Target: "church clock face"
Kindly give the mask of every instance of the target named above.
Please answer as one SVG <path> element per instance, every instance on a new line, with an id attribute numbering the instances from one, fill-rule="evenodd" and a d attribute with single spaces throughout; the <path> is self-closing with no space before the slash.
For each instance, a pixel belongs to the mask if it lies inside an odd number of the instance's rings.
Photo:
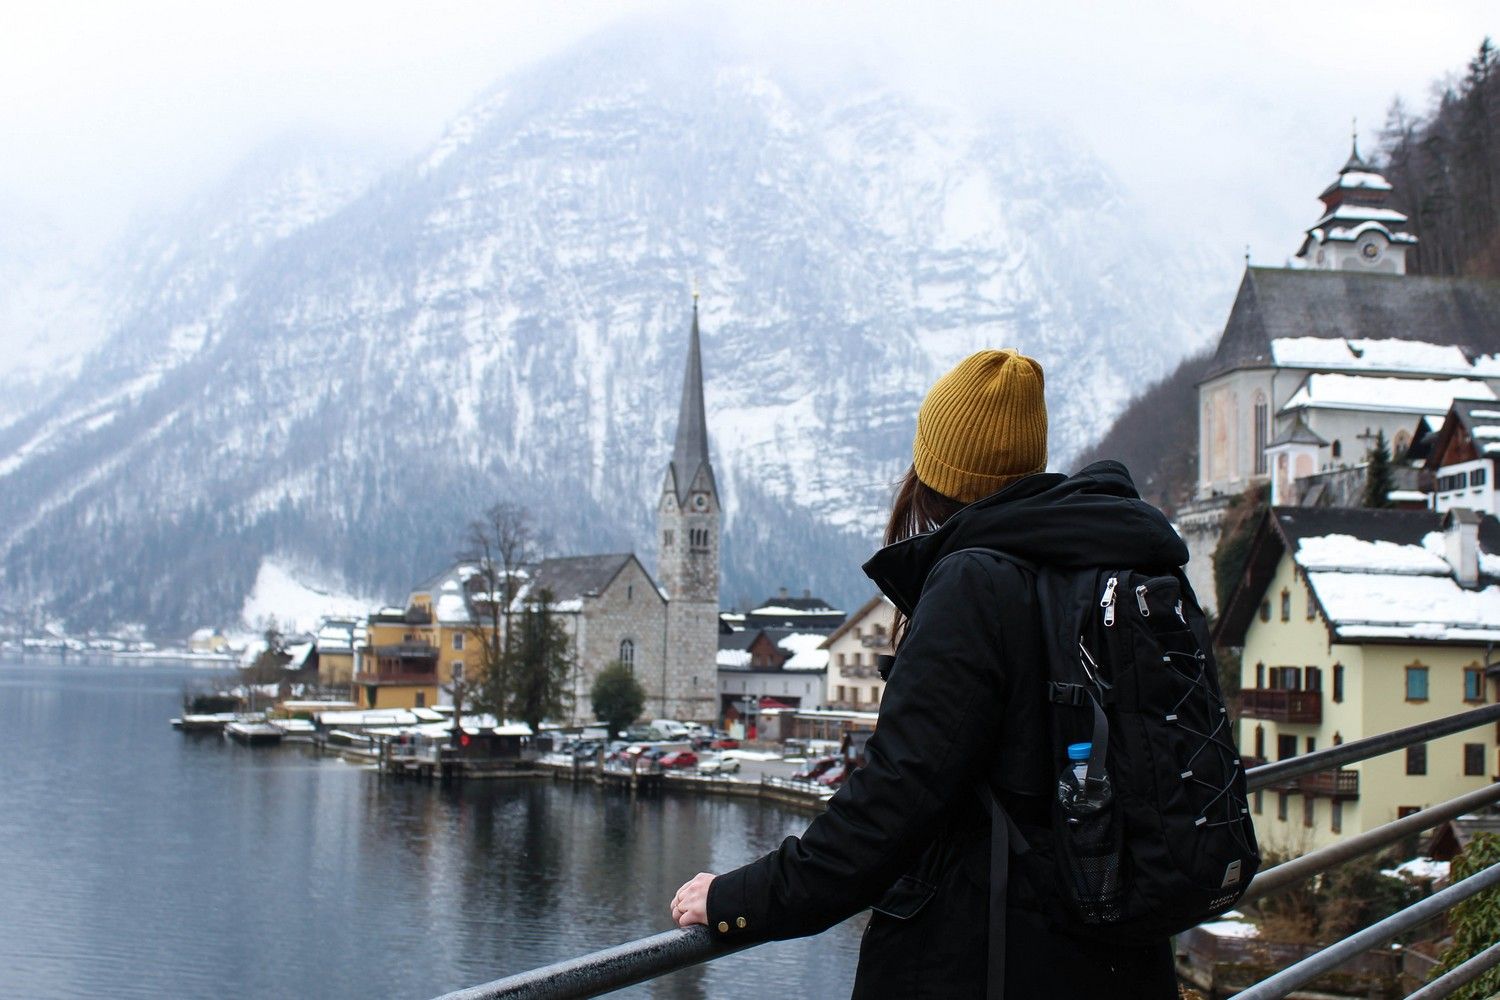
<path id="1" fill-rule="evenodd" d="M 1381 255 L 1381 248 L 1377 242 L 1371 241 L 1363 244 L 1360 248 L 1361 255 L 1365 261 L 1373 263 L 1379 259 Z"/>
<path id="2" fill-rule="evenodd" d="M 696 511 L 706 511 L 709 505 L 707 497 L 702 494 L 695 494 L 692 499 L 691 504 L 692 508 Z"/>

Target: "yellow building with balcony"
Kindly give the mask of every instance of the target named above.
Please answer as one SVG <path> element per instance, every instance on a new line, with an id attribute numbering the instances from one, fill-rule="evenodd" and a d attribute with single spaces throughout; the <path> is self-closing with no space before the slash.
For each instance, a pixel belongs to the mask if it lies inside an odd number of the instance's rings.
<path id="1" fill-rule="evenodd" d="M 1486 649 L 1500 638 L 1500 569 L 1500 522 L 1462 510 L 1448 513 L 1322 508 L 1271 508 L 1255 530 L 1242 576 L 1231 592 L 1217 630 L 1216 643 L 1241 649 L 1238 745 L 1248 764 L 1281 759 L 1459 713 L 1492 699 Z M 1484 726 L 1251 794 L 1252 811 L 1262 848 L 1296 855 L 1487 785 L 1496 767 L 1494 727 Z"/>
<path id="2" fill-rule="evenodd" d="M 481 669 L 486 594 L 482 576 L 472 563 L 458 562 L 411 590 L 405 608 L 385 608 L 369 616 L 363 645 L 356 648 L 356 665 L 353 681 L 355 702 L 359 708 L 415 708 L 451 704 L 454 676 L 477 678 Z"/>

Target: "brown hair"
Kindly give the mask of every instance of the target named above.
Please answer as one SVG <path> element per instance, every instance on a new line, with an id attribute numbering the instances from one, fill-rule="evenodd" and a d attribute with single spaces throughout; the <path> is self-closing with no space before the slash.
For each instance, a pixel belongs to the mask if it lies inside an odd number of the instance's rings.
<path id="1" fill-rule="evenodd" d="M 942 494 L 920 481 L 913 465 L 909 467 L 897 484 L 885 533 L 884 543 L 889 545 L 938 528 L 965 505 Z M 892 647 L 898 647 L 904 638 L 908 622 L 907 617 L 898 610 L 894 614 L 892 626 Z"/>

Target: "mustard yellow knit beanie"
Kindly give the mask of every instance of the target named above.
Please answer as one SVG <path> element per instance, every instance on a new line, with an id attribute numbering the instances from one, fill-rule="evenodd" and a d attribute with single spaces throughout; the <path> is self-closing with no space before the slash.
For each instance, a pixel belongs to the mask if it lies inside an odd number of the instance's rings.
<path id="1" fill-rule="evenodd" d="M 933 386 L 920 408 L 913 451 L 915 471 L 921 482 L 950 498 L 966 504 L 986 496 L 1027 475 L 1044 471 L 1047 463 L 1047 422 L 1042 368 L 1036 361 L 1012 349 L 982 351 L 969 356 Z"/>

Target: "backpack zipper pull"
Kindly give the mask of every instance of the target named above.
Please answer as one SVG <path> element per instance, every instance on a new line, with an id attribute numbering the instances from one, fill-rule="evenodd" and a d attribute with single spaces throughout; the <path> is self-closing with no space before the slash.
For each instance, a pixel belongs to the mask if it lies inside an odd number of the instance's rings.
<path id="1" fill-rule="evenodd" d="M 1147 592 L 1147 586 L 1143 584 L 1134 589 L 1140 613 L 1143 618 L 1149 617 L 1150 613 L 1146 598 Z"/>
<path id="2" fill-rule="evenodd" d="M 1104 626 L 1109 627 L 1113 626 L 1115 619 L 1115 595 L 1118 583 L 1118 577 L 1112 576 L 1108 580 L 1100 605 L 1104 610 Z"/>

